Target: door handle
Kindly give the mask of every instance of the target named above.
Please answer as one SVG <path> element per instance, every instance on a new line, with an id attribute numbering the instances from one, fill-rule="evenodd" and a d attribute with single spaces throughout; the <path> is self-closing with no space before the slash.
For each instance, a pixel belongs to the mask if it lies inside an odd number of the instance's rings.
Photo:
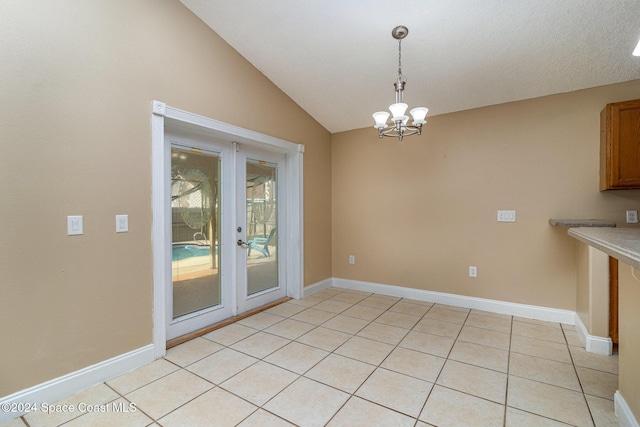
<path id="1" fill-rule="evenodd" d="M 237 245 L 241 247 L 248 248 L 249 246 L 249 244 L 248 243 L 243 241 L 240 238 L 237 242 Z"/>

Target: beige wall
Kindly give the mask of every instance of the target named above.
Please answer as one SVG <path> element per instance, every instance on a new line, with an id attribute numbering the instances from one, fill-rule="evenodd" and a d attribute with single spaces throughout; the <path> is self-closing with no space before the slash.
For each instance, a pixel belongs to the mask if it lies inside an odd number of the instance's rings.
<path id="1" fill-rule="evenodd" d="M 330 134 L 176 0 L 110 0 L 35 2 L 3 1 L 0 17 L 0 192 L 0 272 L 0 318 L 4 326 L 0 364 L 0 397 L 146 345 L 152 342 L 151 165 L 151 100 L 160 100 L 171 106 L 305 145 L 305 284 L 310 284 L 331 277 L 330 166 L 331 157 Z M 84 236 L 66 236 L 66 215 L 84 215 Z M 129 233 L 115 234 L 115 214 L 129 214 Z"/>
<path id="2" fill-rule="evenodd" d="M 640 209 L 640 191 L 599 192 L 599 113 L 608 102 L 640 98 L 640 80 L 626 83 L 437 116 L 429 118 L 422 137 L 408 137 L 404 142 L 388 139 L 379 140 L 373 127 L 332 135 L 332 169 L 333 273 L 335 277 L 571 310 L 576 310 L 576 243 L 567 234 L 567 229 L 549 226 L 550 217 L 609 219 L 623 225 L 626 209 Z M 516 209 L 517 223 L 496 223 L 496 212 L 500 209 Z M 478 278 L 468 278 L 469 265 L 478 266 Z M 356 255 L 356 265 L 348 265 L 348 255 Z"/>
<path id="3" fill-rule="evenodd" d="M 589 335 L 600 337 L 609 337 L 609 280 L 609 255 L 582 242 L 576 242 L 577 248 L 577 278 L 576 301 L 576 311 L 587 330 Z"/>
<path id="4" fill-rule="evenodd" d="M 619 268 L 619 390 L 632 412 L 636 420 L 640 420 L 640 311 L 640 288 L 639 271 L 635 270 L 635 278 L 631 266 L 620 261 Z"/>

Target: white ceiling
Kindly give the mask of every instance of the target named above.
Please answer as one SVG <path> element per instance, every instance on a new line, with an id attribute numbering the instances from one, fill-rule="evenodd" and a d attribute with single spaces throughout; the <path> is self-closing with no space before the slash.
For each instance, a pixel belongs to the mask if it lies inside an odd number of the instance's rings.
<path id="1" fill-rule="evenodd" d="M 640 78 L 640 57 L 631 56 L 640 36 L 640 0 L 245 0 L 180 0 L 242 55 L 328 130 L 334 132 L 373 126 L 372 112 L 386 109 L 395 99 L 393 84 L 397 76 L 398 46 L 390 31 L 397 25 L 407 26 L 410 34 L 402 41 L 402 68 L 407 80 L 405 99 L 410 108 L 423 105 L 430 109 L 429 116 L 626 81 Z"/>

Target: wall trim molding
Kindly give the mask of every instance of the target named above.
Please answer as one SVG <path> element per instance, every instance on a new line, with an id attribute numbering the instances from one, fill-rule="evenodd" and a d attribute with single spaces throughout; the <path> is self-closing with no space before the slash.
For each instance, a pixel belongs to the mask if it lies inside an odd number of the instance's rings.
<path id="1" fill-rule="evenodd" d="M 613 354 L 613 343 L 610 337 L 601 337 L 589 335 L 588 331 L 582 320 L 578 314 L 576 314 L 576 323 L 575 321 L 576 331 L 581 342 L 587 351 L 592 353 L 609 356 Z"/>
<path id="2" fill-rule="evenodd" d="M 617 390 L 614 395 L 614 410 L 619 422 L 622 427 L 640 427 L 640 425 L 634 416 L 626 401 L 621 394 L 619 390 Z"/>
<path id="3" fill-rule="evenodd" d="M 7 396 L 0 398 L 0 406 L 7 404 L 25 403 L 34 404 L 51 403 L 67 397 L 93 386 L 112 379 L 118 376 L 154 361 L 154 346 L 150 344 L 145 346 L 65 375 L 17 392 Z M 25 413 L 0 411 L 0 424 Z"/>
<path id="4" fill-rule="evenodd" d="M 363 291 L 398 297 L 407 298 L 423 301 L 444 304 L 459 307 L 481 310 L 496 313 L 567 324 L 574 325 L 576 320 L 576 315 L 574 311 L 537 306 L 488 299 L 438 292 L 384 284 L 338 278 L 330 278 L 306 287 L 305 288 L 305 297 L 318 291 L 332 286 L 340 288 Z"/>

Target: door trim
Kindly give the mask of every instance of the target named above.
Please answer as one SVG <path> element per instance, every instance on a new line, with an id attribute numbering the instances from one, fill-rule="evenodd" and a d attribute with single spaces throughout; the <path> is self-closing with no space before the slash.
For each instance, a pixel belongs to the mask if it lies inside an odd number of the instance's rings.
<path id="1" fill-rule="evenodd" d="M 151 123 L 152 133 L 152 214 L 153 290 L 153 338 L 155 359 L 166 355 L 166 281 L 170 279 L 167 274 L 170 261 L 168 253 L 165 249 L 170 242 L 166 232 L 167 222 L 171 220 L 165 207 L 169 179 L 170 163 L 165 136 L 165 130 L 184 130 L 208 135 L 218 139 L 232 141 L 252 147 L 265 149 L 285 154 L 286 176 L 285 190 L 292 196 L 286 207 L 287 223 L 280 236 L 287 248 L 286 278 L 287 296 L 300 299 L 303 295 L 304 230 L 303 217 L 303 162 L 304 146 L 225 123 L 171 107 L 160 101 L 153 101 Z"/>

